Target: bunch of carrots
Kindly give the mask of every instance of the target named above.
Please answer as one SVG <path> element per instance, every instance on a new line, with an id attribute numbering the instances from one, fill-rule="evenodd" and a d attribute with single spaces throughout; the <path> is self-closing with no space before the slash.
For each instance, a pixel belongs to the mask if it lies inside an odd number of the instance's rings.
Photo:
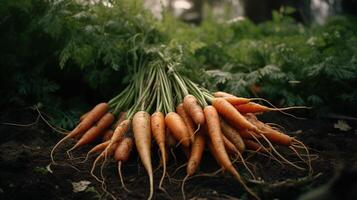
<path id="1" fill-rule="evenodd" d="M 212 93 L 196 84 L 176 71 L 174 65 L 163 62 L 150 62 L 145 68 L 137 68 L 131 83 L 118 95 L 106 103 L 100 103 L 91 110 L 80 117 L 78 125 L 53 147 L 51 154 L 52 160 L 55 164 L 54 153 L 58 146 L 69 139 L 77 140 L 74 146 L 66 152 L 71 156 L 71 152 L 101 139 L 101 143 L 95 145 L 87 154 L 85 161 L 91 155 L 95 154 L 99 155 L 94 160 L 91 172 L 99 181 L 103 181 L 93 174 L 98 162 L 104 162 L 111 158 L 117 160 L 119 172 L 123 186 L 125 187 L 121 175 L 121 165 L 127 161 L 133 148 L 136 148 L 142 163 L 148 174 L 150 185 L 150 191 L 148 199 L 152 199 L 154 190 L 151 144 L 154 139 L 160 151 L 163 171 L 158 188 L 163 189 L 163 181 L 166 175 L 166 165 L 168 156 L 167 147 L 173 148 L 180 145 L 188 154 L 187 166 L 186 170 L 187 174 L 182 183 L 182 190 L 184 196 L 184 182 L 197 171 L 205 149 L 207 147 L 217 162 L 225 171 L 230 173 L 241 185 L 253 199 L 259 199 L 258 195 L 250 189 L 235 167 L 233 157 L 244 163 L 244 152 L 248 150 L 268 155 L 278 162 L 287 164 L 302 170 L 311 169 L 310 161 L 307 148 L 302 142 L 290 136 L 285 134 L 269 124 L 261 122 L 256 116 L 260 113 L 271 111 L 281 111 L 292 108 L 280 108 L 268 107 L 253 101 L 263 100 L 259 98 L 242 98 L 223 92 Z M 278 152 L 274 145 L 285 146 L 292 150 L 307 165 L 302 167 L 290 161 Z M 304 155 L 300 155 L 299 151 L 305 151 Z"/>

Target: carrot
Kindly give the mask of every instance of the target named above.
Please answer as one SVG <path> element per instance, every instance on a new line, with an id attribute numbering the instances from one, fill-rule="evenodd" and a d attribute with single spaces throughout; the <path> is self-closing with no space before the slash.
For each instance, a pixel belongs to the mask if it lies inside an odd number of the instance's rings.
<path id="1" fill-rule="evenodd" d="M 232 97 L 229 96 L 225 97 L 221 97 L 223 98 L 231 104 L 236 106 L 240 105 L 244 105 L 250 102 L 251 100 L 247 98 L 239 97 L 232 96 L 234 97 Z"/>
<path id="2" fill-rule="evenodd" d="M 236 155 L 239 151 L 232 142 L 227 139 L 223 134 L 222 137 L 224 144 L 226 150 L 228 154 L 231 154 Z"/>
<path id="3" fill-rule="evenodd" d="M 264 151 L 264 150 L 261 145 L 256 142 L 252 140 L 247 139 L 245 140 L 244 141 L 245 144 L 247 149 L 255 151 Z"/>
<path id="4" fill-rule="evenodd" d="M 143 111 L 139 111 L 134 115 L 132 124 L 135 141 L 138 153 L 145 168 L 148 174 L 150 183 L 150 193 L 148 199 L 152 199 L 154 190 L 153 181 L 153 174 L 151 160 L 151 133 L 150 116 L 147 112 Z"/>
<path id="5" fill-rule="evenodd" d="M 201 125 L 205 123 L 205 119 L 204 114 L 202 108 L 199 104 L 195 96 L 191 95 L 186 95 L 183 100 L 184 109 L 197 125 L 200 124 L 202 124 Z"/>
<path id="6" fill-rule="evenodd" d="M 250 102 L 249 103 L 240 105 L 235 105 L 236 109 L 240 112 L 244 114 L 247 113 L 257 113 L 270 111 L 274 110 L 274 108 L 270 108 L 263 105 L 257 104 L 259 103 Z"/>
<path id="7" fill-rule="evenodd" d="M 78 141 L 70 150 L 72 150 L 76 148 L 89 143 L 96 139 L 100 134 L 103 134 L 104 130 L 110 126 L 114 120 L 115 116 L 111 113 L 107 113 L 99 120 L 96 126 L 94 126 L 87 131 Z"/>
<path id="8" fill-rule="evenodd" d="M 239 105 L 235 105 L 236 109 L 243 114 L 250 113 L 259 113 L 273 111 L 281 111 L 283 114 L 292 115 L 290 114 L 282 111 L 287 110 L 298 108 L 308 108 L 310 107 L 300 106 L 296 106 L 281 108 L 272 108 L 256 103 L 252 102 L 248 102 L 250 103 Z"/>
<path id="9" fill-rule="evenodd" d="M 241 137 L 245 139 L 249 139 L 260 138 L 262 137 L 258 134 L 250 130 L 244 129 L 239 129 L 239 131 L 238 131 Z"/>
<path id="10" fill-rule="evenodd" d="M 104 141 L 106 142 L 101 142 L 103 143 L 98 144 L 91 149 L 87 154 L 90 154 L 102 151 L 103 150 L 109 145 L 110 141 Z"/>
<path id="11" fill-rule="evenodd" d="M 184 108 L 184 104 L 182 103 L 181 103 L 177 106 L 176 110 L 177 114 L 179 114 L 182 118 L 187 126 L 190 137 L 192 144 L 194 141 L 194 139 L 193 135 L 195 132 L 195 125 L 192 119 L 185 110 Z"/>
<path id="12" fill-rule="evenodd" d="M 188 129 L 182 118 L 178 114 L 174 112 L 171 112 L 167 114 L 165 118 L 165 122 L 170 131 L 170 132 L 175 139 L 179 141 L 180 144 L 181 142 L 183 146 L 188 147 L 190 146 L 190 138 L 189 134 Z"/>
<path id="13" fill-rule="evenodd" d="M 126 187 L 124 183 L 123 177 L 121 171 L 121 167 L 122 163 L 127 161 L 129 157 L 131 151 L 133 147 L 133 139 L 130 137 L 126 137 L 121 140 L 116 149 L 114 154 L 114 158 L 117 162 L 118 160 L 118 172 L 122 186 L 126 191 L 129 191 Z"/>
<path id="14" fill-rule="evenodd" d="M 281 132 L 274 129 L 270 126 L 260 121 L 252 114 L 247 114 L 246 116 L 248 120 L 252 122 L 254 124 L 261 130 L 260 133 L 267 137 L 268 140 L 278 144 L 289 146 L 291 145 L 294 139 L 294 138 L 291 137 Z"/>
<path id="15" fill-rule="evenodd" d="M 109 108 L 109 107 L 108 103 L 101 103 L 97 104 L 77 126 L 69 133 L 56 144 L 52 149 L 50 155 L 52 162 L 55 163 L 54 159 L 53 154 L 56 148 L 65 141 L 70 138 L 72 138 L 82 134 L 85 132 L 97 121 L 106 113 Z"/>
<path id="16" fill-rule="evenodd" d="M 119 124 L 114 131 L 114 132 L 110 140 L 110 142 L 108 146 L 105 150 L 105 153 L 108 154 L 112 153 L 115 149 L 113 151 L 113 145 L 118 143 L 123 137 L 125 133 L 129 130 L 130 126 L 130 120 L 128 119 L 126 119 Z"/>
<path id="17" fill-rule="evenodd" d="M 183 179 L 181 188 L 183 196 L 184 200 L 185 198 L 184 187 L 185 181 L 186 181 L 188 177 L 193 175 L 197 169 L 201 161 L 205 146 L 205 141 L 204 132 L 202 128 L 195 136 L 194 138 L 194 142 L 193 142 L 189 159 L 187 165 L 186 172 L 187 174 L 185 178 Z"/>
<path id="18" fill-rule="evenodd" d="M 110 141 L 104 141 L 106 142 L 101 142 L 103 143 L 98 144 L 95 146 L 89 151 L 88 152 L 86 155 L 85 159 L 81 162 L 83 163 L 86 162 L 91 154 L 96 153 L 100 153 L 109 145 Z"/>
<path id="19" fill-rule="evenodd" d="M 234 106 L 229 103 L 229 102 L 222 98 L 213 98 L 212 103 L 212 104 L 218 112 L 221 115 L 233 125 L 237 128 L 242 129 L 246 129 L 256 131 L 258 131 L 257 127 L 255 126 L 246 119 L 240 112 L 236 110 Z"/>
<path id="20" fill-rule="evenodd" d="M 108 130 L 104 132 L 102 141 L 104 142 L 110 140 L 113 134 L 113 130 L 109 129 Z"/>
<path id="21" fill-rule="evenodd" d="M 190 156 L 187 166 L 187 173 L 189 176 L 193 175 L 199 165 L 200 162 L 202 157 L 205 145 L 205 141 L 204 132 L 201 130 L 195 135 L 194 142 L 192 145 Z"/>
<path id="22" fill-rule="evenodd" d="M 133 146 L 133 139 L 130 137 L 124 137 L 118 144 L 118 145 L 115 150 L 114 154 L 114 158 L 116 161 L 125 162 L 128 160 L 129 156 Z"/>
<path id="23" fill-rule="evenodd" d="M 208 135 L 210 139 L 210 143 L 212 144 L 211 152 L 212 150 L 214 155 L 215 155 L 216 159 L 221 166 L 223 168 L 232 174 L 244 188 L 250 195 L 256 199 L 260 198 L 253 192 L 248 188 L 235 168 L 230 160 L 225 148 L 221 130 L 219 117 L 216 108 L 212 106 L 207 106 L 204 108 L 204 112 L 207 124 L 208 131 Z"/>
<path id="24" fill-rule="evenodd" d="M 161 179 L 160 178 L 159 188 L 162 189 L 162 185 L 164 178 L 166 174 L 166 158 L 167 158 L 165 146 L 165 117 L 163 113 L 161 112 L 156 112 L 151 115 L 151 130 L 155 139 L 157 144 L 158 144 L 161 154 L 161 156 L 163 167 L 163 173 Z"/>
<path id="25" fill-rule="evenodd" d="M 214 92 L 213 95 L 213 96 L 217 98 L 224 97 L 235 97 L 237 96 L 221 91 L 216 91 L 218 92 Z"/>
<path id="26" fill-rule="evenodd" d="M 221 123 L 220 123 L 223 134 L 240 152 L 244 151 L 245 147 L 243 140 L 238 131 L 232 127 L 227 123 L 223 120 L 221 120 Z"/>

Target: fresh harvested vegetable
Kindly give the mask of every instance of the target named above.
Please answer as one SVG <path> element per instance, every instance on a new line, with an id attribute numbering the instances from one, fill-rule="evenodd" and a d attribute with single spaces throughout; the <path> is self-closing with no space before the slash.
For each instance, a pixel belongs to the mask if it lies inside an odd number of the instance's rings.
<path id="1" fill-rule="evenodd" d="M 165 122 L 170 131 L 176 140 L 180 143 L 182 143 L 183 146 L 188 147 L 190 146 L 190 137 L 187 126 L 186 125 L 182 118 L 178 114 L 174 112 L 171 112 L 167 114 L 165 118 Z"/>
<path id="2" fill-rule="evenodd" d="M 215 152 L 216 158 L 219 164 L 226 170 L 231 173 L 244 188 L 254 199 L 261 199 L 249 188 L 248 188 L 237 171 L 234 167 L 230 160 L 228 155 L 225 149 L 224 142 L 222 137 L 222 133 L 220 127 L 220 121 L 218 113 L 214 106 L 206 106 L 204 109 L 205 116 L 207 121 L 208 135 L 210 139 L 210 143 L 212 144 L 212 148 L 211 150 Z"/>
<path id="3" fill-rule="evenodd" d="M 184 110 L 185 108 L 185 110 L 197 125 L 203 125 L 205 122 L 205 117 L 202 108 L 197 101 L 196 97 L 192 95 L 186 95 L 183 100 Z"/>
<path id="4" fill-rule="evenodd" d="M 242 138 L 237 130 L 233 128 L 227 123 L 223 120 L 221 120 L 220 123 L 223 135 L 240 151 L 244 151 L 245 147 L 245 145 Z"/>
<path id="5" fill-rule="evenodd" d="M 151 133 L 150 116 L 147 112 L 143 111 L 139 111 L 134 115 L 132 124 L 135 141 L 138 153 L 145 168 L 148 174 L 150 183 L 150 193 L 148 199 L 152 199 L 154 190 L 152 163 L 151 162 Z"/>
<path id="6" fill-rule="evenodd" d="M 177 106 L 176 110 L 177 114 L 179 114 L 184 121 L 187 127 L 190 137 L 191 142 L 194 142 L 194 138 L 193 136 L 195 132 L 195 125 L 192 119 L 187 113 L 184 108 L 184 104 L 182 103 L 181 103 Z"/>
<path id="7" fill-rule="evenodd" d="M 165 144 L 165 133 L 166 129 L 165 124 L 165 118 L 163 113 L 161 112 L 156 112 L 151 115 L 151 130 L 161 153 L 161 156 L 163 168 L 163 173 L 161 179 L 160 178 L 159 188 L 162 189 L 162 185 L 164 178 L 166 174 L 166 160 L 167 158 Z"/>
<path id="8" fill-rule="evenodd" d="M 231 124 L 236 126 L 237 128 L 241 128 L 250 130 L 254 131 L 258 131 L 257 127 L 255 126 L 250 122 L 241 114 L 235 108 L 235 107 L 223 98 L 215 98 L 212 100 L 212 104 L 218 112 L 218 113 L 222 115 L 224 119 L 228 120 Z"/>

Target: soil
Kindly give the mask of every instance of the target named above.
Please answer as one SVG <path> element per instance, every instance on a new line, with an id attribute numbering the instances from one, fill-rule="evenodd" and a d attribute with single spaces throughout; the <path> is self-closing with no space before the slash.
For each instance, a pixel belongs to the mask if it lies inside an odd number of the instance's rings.
<path id="1" fill-rule="evenodd" d="M 87 163 L 78 163 L 80 160 L 68 160 L 65 152 L 75 141 L 71 141 L 63 145 L 56 151 L 55 158 L 58 164 L 46 168 L 51 162 L 49 155 L 52 147 L 63 135 L 55 132 L 40 118 L 37 123 L 32 124 L 38 117 L 37 113 L 28 109 L 9 109 L 1 112 L 0 121 L 0 199 L 87 199 L 111 198 L 109 194 L 104 192 L 101 184 L 89 174 L 93 160 L 93 156 Z M 256 155 L 246 160 L 253 165 L 256 176 L 265 181 L 248 181 L 248 185 L 257 192 L 262 199 L 296 199 L 322 185 L 326 186 L 314 191 L 321 191 L 324 187 L 329 189 L 334 194 L 329 195 L 329 200 L 344 194 L 356 195 L 351 185 L 356 185 L 357 179 L 351 178 L 357 174 L 352 170 L 357 160 L 357 121 L 345 121 L 352 127 L 348 132 L 333 128 L 338 119 L 317 119 L 299 120 L 279 114 L 263 116 L 264 121 L 277 123 L 285 128 L 286 132 L 296 137 L 309 147 L 313 159 L 312 164 L 313 174 L 309 177 L 307 171 L 299 170 L 287 165 L 283 166 L 273 160 L 262 156 Z M 248 199 L 239 183 L 226 173 L 211 174 L 220 168 L 206 151 L 198 175 L 187 181 L 185 185 L 186 198 L 191 199 Z M 123 165 L 124 180 L 130 193 L 122 189 L 117 173 L 117 164 L 113 161 L 108 161 L 103 170 L 103 174 L 106 178 L 106 190 L 117 198 L 124 199 L 145 199 L 148 194 L 148 180 L 143 167 L 138 164 L 137 154 L 134 150 L 129 161 Z M 179 147 L 174 152 L 177 157 L 177 162 L 170 156 L 169 169 L 170 178 L 165 178 L 164 185 L 166 193 L 155 188 L 154 199 L 183 199 L 180 187 L 185 171 L 184 167 L 174 173 L 175 169 L 182 165 L 186 159 Z M 89 181 L 90 183 L 86 190 L 74 193 L 72 183 L 80 181 Z M 87 146 L 73 152 L 73 157 L 83 157 L 90 147 Z M 288 159 L 298 161 L 297 157 L 289 154 L 288 148 L 278 148 Z M 245 178 L 250 176 L 241 163 L 236 166 Z M 153 167 L 159 166 L 159 159 L 154 148 L 153 158 Z M 162 173 L 161 168 L 155 171 L 155 182 L 157 186 Z M 343 176 L 345 169 L 352 169 L 351 176 L 347 175 Z M 99 166 L 95 172 L 99 176 Z M 345 196 L 345 200 L 353 197 Z M 8 124 L 3 122 L 9 122 L 17 124 Z M 251 155 L 245 153 L 245 158 Z M 305 166 L 300 161 L 299 165 Z M 337 189 L 332 187 L 338 185 Z"/>

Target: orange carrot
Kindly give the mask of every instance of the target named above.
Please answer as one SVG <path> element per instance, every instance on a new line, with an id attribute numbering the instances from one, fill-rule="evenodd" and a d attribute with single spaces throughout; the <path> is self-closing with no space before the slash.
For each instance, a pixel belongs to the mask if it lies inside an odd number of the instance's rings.
<path id="1" fill-rule="evenodd" d="M 103 142 L 93 147 L 87 154 L 93 154 L 91 153 L 101 152 L 103 150 L 109 145 L 110 141 L 107 141 Z"/>
<path id="2" fill-rule="evenodd" d="M 261 145 L 254 141 L 253 140 L 245 139 L 244 142 L 245 144 L 247 149 L 255 151 L 264 151 L 264 150 Z"/>
<path id="3" fill-rule="evenodd" d="M 231 104 L 236 106 L 240 105 L 244 105 L 250 102 L 250 99 L 241 97 L 234 97 L 236 96 L 230 97 L 230 96 L 228 97 L 221 97 L 223 98 Z"/>
<path id="4" fill-rule="evenodd" d="M 222 98 L 213 98 L 212 103 L 212 104 L 218 112 L 221 115 L 233 125 L 237 128 L 240 129 L 246 129 L 256 131 L 258 131 L 257 127 L 255 126 L 251 123 L 241 114 L 235 109 L 236 108 L 224 99 Z"/>
<path id="5" fill-rule="evenodd" d="M 236 97 L 236 96 L 225 92 L 219 91 L 213 93 L 214 97 L 218 98 L 225 97 Z"/>
<path id="6" fill-rule="evenodd" d="M 54 159 L 53 154 L 56 148 L 65 141 L 70 138 L 73 138 L 84 133 L 85 132 L 97 121 L 106 113 L 109 108 L 109 107 L 108 103 L 99 103 L 99 104 L 95 106 L 81 122 L 69 133 L 56 144 L 52 149 L 50 154 L 52 162 L 55 163 Z"/>
<path id="7" fill-rule="evenodd" d="M 124 137 L 119 143 L 115 151 L 114 156 L 114 158 L 117 162 L 118 160 L 118 172 L 122 186 L 125 190 L 129 191 L 125 186 L 123 178 L 121 171 L 121 167 L 122 163 L 127 161 L 129 157 L 131 151 L 133 147 L 133 139 L 130 137 Z"/>
<path id="8" fill-rule="evenodd" d="M 223 134 L 240 152 L 244 151 L 245 147 L 243 140 L 238 131 L 232 127 L 227 123 L 223 120 L 221 120 L 221 123 L 220 123 Z"/>
<path id="9" fill-rule="evenodd" d="M 174 112 L 171 112 L 167 114 L 165 118 L 165 122 L 170 131 L 176 140 L 182 143 L 183 146 L 188 147 L 190 146 L 190 139 L 188 129 L 182 118 L 178 114 Z"/>
<path id="10" fill-rule="evenodd" d="M 114 158 L 116 161 L 125 162 L 128 160 L 129 156 L 133 146 L 133 139 L 130 137 L 124 137 L 118 144 L 118 145 L 115 150 L 114 154 Z"/>
<path id="11" fill-rule="evenodd" d="M 103 134 L 104 130 L 110 126 L 114 120 L 114 115 L 110 113 L 107 113 L 99 120 L 96 126 L 94 126 L 87 131 L 71 149 L 73 149 L 72 150 L 76 148 L 89 143 L 96 139 L 100 134 Z"/>
<path id="12" fill-rule="evenodd" d="M 223 134 L 222 137 L 224 144 L 226 150 L 228 154 L 231 154 L 236 155 L 239 151 L 234 145 L 231 141 L 229 141 Z"/>
<path id="13" fill-rule="evenodd" d="M 197 125 L 200 124 L 202 124 L 201 125 L 205 123 L 205 119 L 204 114 L 202 108 L 199 104 L 195 96 L 191 95 L 186 95 L 183 100 L 184 109 Z"/>
<path id="14" fill-rule="evenodd" d="M 125 133 L 129 130 L 130 126 L 130 121 L 131 120 L 127 119 L 123 121 L 122 121 L 116 128 L 110 140 L 110 142 L 106 149 L 105 150 L 105 154 L 110 154 L 116 149 L 113 149 L 113 146 L 119 142 L 123 137 Z"/>
<path id="15" fill-rule="evenodd" d="M 254 124 L 261 130 L 260 133 L 267 137 L 269 141 L 279 144 L 289 146 L 292 144 L 293 140 L 293 138 L 281 132 L 274 129 L 270 126 L 260 121 L 252 114 L 247 114 L 246 117 L 248 120 Z"/>
<path id="16" fill-rule="evenodd" d="M 157 144 L 158 144 L 161 154 L 162 163 L 163 167 L 163 174 L 160 180 L 159 187 L 160 188 L 162 189 L 162 185 L 164 178 L 166 174 L 166 158 L 167 158 L 165 146 L 165 128 L 166 130 L 165 123 L 165 117 L 163 113 L 161 112 L 156 112 L 151 115 L 151 130 L 155 139 Z"/>
<path id="17" fill-rule="evenodd" d="M 205 140 L 204 133 L 203 129 L 200 129 L 196 135 L 194 137 L 194 142 L 193 142 L 191 151 L 187 165 L 186 171 L 187 175 L 186 176 L 182 182 L 182 184 L 181 188 L 184 199 L 185 199 L 184 188 L 185 181 L 186 181 L 188 177 L 193 175 L 197 169 L 201 161 L 205 146 Z"/>
<path id="18" fill-rule="evenodd" d="M 148 199 L 152 199 L 154 190 L 153 179 L 153 174 L 151 160 L 151 133 L 150 116 L 147 112 L 143 111 L 139 111 L 134 115 L 132 124 L 135 141 L 138 153 L 145 168 L 148 174 L 150 183 L 150 193 Z"/>
<path id="19" fill-rule="evenodd" d="M 192 145 L 190 156 L 187 166 L 187 175 L 192 176 L 195 172 L 200 163 L 203 153 L 205 145 L 205 140 L 204 133 L 201 128 L 201 130 L 195 135 L 194 142 Z"/>
<path id="20" fill-rule="evenodd" d="M 250 195 L 256 199 L 260 198 L 246 186 L 241 177 L 235 168 L 230 160 L 225 148 L 221 130 L 219 117 L 218 114 L 217 110 L 212 106 L 207 106 L 204 108 L 204 112 L 207 124 L 208 131 L 208 135 L 213 148 L 210 150 L 216 152 L 212 154 L 214 154 L 218 162 L 221 166 L 223 168 L 232 174 L 245 189 Z M 225 102 L 229 104 L 226 100 Z"/>
<path id="21" fill-rule="evenodd" d="M 184 105 L 185 104 L 181 103 L 177 106 L 176 110 L 177 114 L 179 114 L 182 118 L 184 121 L 186 125 L 187 126 L 191 141 L 192 143 L 194 140 L 194 139 L 193 135 L 195 131 L 195 125 L 192 119 L 185 110 L 184 107 Z"/>
<path id="22" fill-rule="evenodd" d="M 288 110 L 298 108 L 308 108 L 310 107 L 300 106 L 296 106 L 281 108 L 272 108 L 256 103 L 252 102 L 248 102 L 250 103 L 239 105 L 235 105 L 236 109 L 243 114 L 250 113 L 259 113 L 273 111 L 280 111 L 285 114 L 290 115 L 292 115 L 291 114 L 283 112 L 284 110 Z"/>
<path id="23" fill-rule="evenodd" d="M 108 130 L 104 132 L 102 141 L 104 142 L 110 140 L 113 134 L 113 130 L 109 129 Z"/>

